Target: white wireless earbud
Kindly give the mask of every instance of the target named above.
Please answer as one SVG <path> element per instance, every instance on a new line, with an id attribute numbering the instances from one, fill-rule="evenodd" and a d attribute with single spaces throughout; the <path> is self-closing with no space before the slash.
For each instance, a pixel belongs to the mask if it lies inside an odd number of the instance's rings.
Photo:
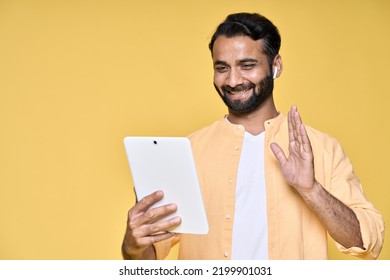
<path id="1" fill-rule="evenodd" d="M 278 69 L 279 68 L 274 67 L 273 79 L 275 79 L 277 77 Z"/>

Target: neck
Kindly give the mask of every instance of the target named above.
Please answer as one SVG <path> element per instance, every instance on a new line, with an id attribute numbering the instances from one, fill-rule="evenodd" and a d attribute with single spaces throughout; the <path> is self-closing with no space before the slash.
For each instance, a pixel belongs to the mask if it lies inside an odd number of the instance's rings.
<path id="1" fill-rule="evenodd" d="M 246 131 L 253 135 L 257 135 L 265 130 L 264 123 L 267 120 L 274 118 L 279 114 L 275 106 L 274 101 L 272 96 L 271 96 L 254 111 L 248 114 L 241 115 L 236 113 L 229 110 L 228 119 L 231 123 L 244 126 Z"/>

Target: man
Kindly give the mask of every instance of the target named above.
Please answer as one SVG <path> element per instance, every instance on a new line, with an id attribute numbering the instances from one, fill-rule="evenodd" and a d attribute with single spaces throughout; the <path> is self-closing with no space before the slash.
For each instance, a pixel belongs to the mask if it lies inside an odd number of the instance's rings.
<path id="1" fill-rule="evenodd" d="M 228 116 L 190 135 L 210 227 L 208 235 L 173 234 L 165 230 L 182 222 L 179 216 L 166 221 L 159 221 L 163 217 L 176 211 L 176 205 L 172 204 L 150 209 L 152 205 L 163 197 L 163 193 L 159 191 L 142 199 L 129 210 L 127 228 L 122 247 L 123 256 L 128 259 L 164 259 L 169 252 L 170 248 L 180 240 L 179 259 L 327 259 L 327 233 L 333 238 L 340 251 L 364 259 L 376 259 L 383 245 L 384 225 L 382 216 L 366 198 L 349 160 L 336 140 L 303 124 L 297 108 L 293 105 L 287 116 L 277 111 L 273 97 L 274 79 L 281 75 L 283 67 L 279 51 L 281 39 L 277 28 L 266 18 L 258 14 L 241 13 L 229 15 L 218 27 L 209 44 L 213 60 L 215 88 L 228 108 Z"/>

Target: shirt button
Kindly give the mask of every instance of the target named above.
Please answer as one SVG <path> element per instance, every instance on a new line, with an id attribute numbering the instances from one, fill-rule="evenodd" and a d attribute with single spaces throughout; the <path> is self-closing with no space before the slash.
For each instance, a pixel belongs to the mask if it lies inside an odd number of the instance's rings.
<path id="1" fill-rule="evenodd" d="M 226 220 L 230 220 L 231 216 L 229 214 L 225 214 L 227 215 L 225 216 Z"/>
<path id="2" fill-rule="evenodd" d="M 229 183 L 232 183 L 233 181 L 233 179 L 231 178 L 229 178 Z"/>
<path id="3" fill-rule="evenodd" d="M 224 257 L 228 257 L 229 256 L 228 252 L 224 252 Z"/>
<path id="4" fill-rule="evenodd" d="M 234 148 L 235 150 L 239 150 L 239 146 L 235 146 Z"/>

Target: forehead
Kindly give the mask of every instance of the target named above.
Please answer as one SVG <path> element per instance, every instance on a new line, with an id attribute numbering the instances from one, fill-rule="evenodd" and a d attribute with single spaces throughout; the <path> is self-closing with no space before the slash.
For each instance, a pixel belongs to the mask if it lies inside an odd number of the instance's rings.
<path id="1" fill-rule="evenodd" d="M 212 52 L 213 61 L 220 61 L 239 60 L 247 58 L 253 58 L 255 59 L 266 58 L 266 57 L 262 50 L 263 44 L 263 40 L 253 40 L 247 36 L 237 36 L 229 38 L 225 36 L 219 36 L 215 41 Z"/>

